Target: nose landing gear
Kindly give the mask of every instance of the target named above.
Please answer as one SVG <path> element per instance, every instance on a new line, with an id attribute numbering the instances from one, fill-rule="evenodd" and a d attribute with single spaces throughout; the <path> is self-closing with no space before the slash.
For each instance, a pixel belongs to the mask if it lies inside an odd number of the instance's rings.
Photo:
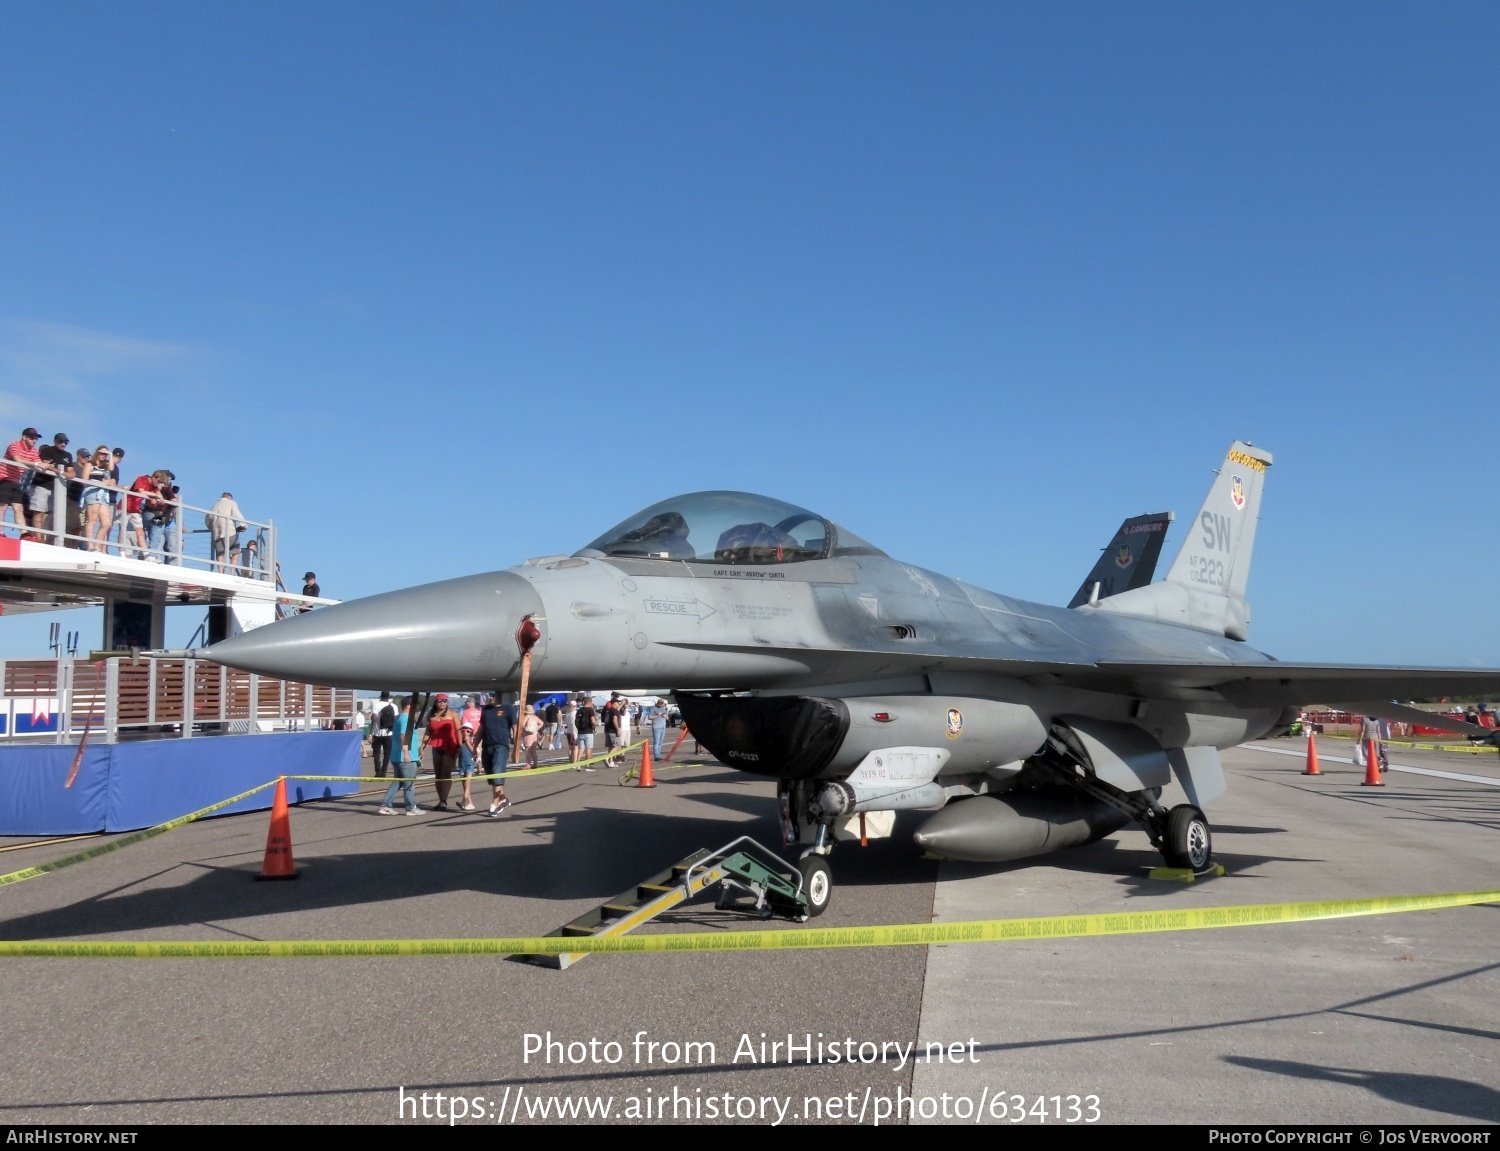
<path id="1" fill-rule="evenodd" d="M 781 820 L 784 846 L 804 842 L 810 833 L 813 842 L 801 854 L 798 864 L 809 917 L 820 916 L 831 903 L 833 881 L 828 858 L 835 844 L 832 828 L 832 818 L 816 806 L 814 788 L 809 781 L 779 780 L 778 785 L 778 803 Z"/>
<path id="2" fill-rule="evenodd" d="M 825 911 L 831 902 L 832 884 L 831 869 L 825 856 L 812 853 L 807 853 L 799 860 L 798 867 L 803 879 L 803 892 L 807 898 L 807 914 L 811 917 L 817 917 Z"/>

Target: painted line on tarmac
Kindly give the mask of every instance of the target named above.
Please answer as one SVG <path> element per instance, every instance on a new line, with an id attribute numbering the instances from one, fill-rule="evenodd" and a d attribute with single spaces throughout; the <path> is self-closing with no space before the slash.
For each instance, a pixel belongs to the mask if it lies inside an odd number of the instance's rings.
<path id="1" fill-rule="evenodd" d="M 1284 925 L 1334 919 L 1449 908 L 1500 902 L 1500 890 L 1153 911 L 821 929 L 817 928 L 613 936 L 384 940 L 69 942 L 59 941 L 0 941 L 0 958 L 212 959 L 253 958 L 419 957 L 475 955 L 614 953 L 659 954 L 663 953 L 834 949 L 1024 941 L 1163 933 L 1233 927 Z"/>
<path id="2" fill-rule="evenodd" d="M 1479 776 L 1433 769 L 1389 763 L 1388 771 L 1435 777 L 1464 782 L 1481 784 L 1500 787 L 1500 778 Z M 1243 744 L 1244 749 L 1305 759 L 1306 752 L 1254 744 Z M 1353 758 L 1327 755 L 1319 751 L 1319 759 L 1356 765 Z"/>

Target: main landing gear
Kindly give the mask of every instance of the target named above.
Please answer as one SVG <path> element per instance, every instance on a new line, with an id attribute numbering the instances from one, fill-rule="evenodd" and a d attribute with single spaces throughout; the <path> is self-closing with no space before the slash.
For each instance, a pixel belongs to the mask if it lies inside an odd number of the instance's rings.
<path id="1" fill-rule="evenodd" d="M 1196 873 L 1206 871 L 1212 859 L 1212 840 L 1210 826 L 1202 811 L 1190 804 L 1181 804 L 1167 811 L 1163 841 L 1157 845 L 1162 852 L 1169 866 L 1188 869 Z"/>
<path id="2" fill-rule="evenodd" d="M 1143 827 L 1153 845 L 1162 855 L 1168 867 L 1189 870 L 1196 874 L 1207 871 L 1212 863 L 1212 834 L 1208 819 L 1199 808 L 1191 804 L 1181 804 L 1168 809 L 1159 803 L 1160 788 L 1128 793 L 1097 778 L 1078 752 L 1054 732 L 1041 754 L 1028 761 L 1028 767 L 1034 766 L 1052 782 L 1061 782 L 1118 810 Z"/>

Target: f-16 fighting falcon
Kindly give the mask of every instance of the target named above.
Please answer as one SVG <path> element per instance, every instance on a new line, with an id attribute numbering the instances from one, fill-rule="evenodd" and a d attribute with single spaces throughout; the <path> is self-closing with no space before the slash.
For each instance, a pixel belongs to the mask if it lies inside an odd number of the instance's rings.
<path id="1" fill-rule="evenodd" d="M 671 690 L 693 735 L 725 765 L 776 780 L 784 840 L 803 846 L 800 864 L 813 915 L 825 910 L 832 891 L 828 857 L 838 839 L 890 836 L 898 810 L 924 813 L 913 838 L 931 856 L 1005 862 L 1092 841 L 1136 821 L 1170 865 L 1201 870 L 1211 863 L 1211 827 L 1202 809 L 1226 789 L 1218 752 L 1288 725 L 1303 705 L 1317 701 L 1381 717 L 1480 730 L 1385 701 L 1500 690 L 1500 670 L 1333 666 L 1280 662 L 1248 645 L 1247 579 L 1270 453 L 1235 441 L 1163 582 L 1149 583 L 1170 515 L 1128 519 L 1067 609 L 1001 596 L 906 563 L 810 510 L 739 491 L 702 491 L 649 506 L 569 556 L 541 556 L 509 569 L 390 592 L 308 613 L 218 643 L 207 655 L 236 668 L 335 686 L 518 688 L 525 655 L 535 691 L 593 688 Z M 1166 810 L 1159 798 L 1174 773 L 1189 801 Z"/>

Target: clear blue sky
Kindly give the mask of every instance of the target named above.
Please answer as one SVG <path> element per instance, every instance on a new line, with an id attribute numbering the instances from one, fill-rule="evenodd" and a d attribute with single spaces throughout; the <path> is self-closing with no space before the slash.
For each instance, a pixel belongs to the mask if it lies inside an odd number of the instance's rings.
<path id="1" fill-rule="evenodd" d="M 197 504 L 232 489 L 247 515 L 278 522 L 285 571 L 318 570 L 325 593 L 346 598 L 573 550 L 638 507 L 686 490 L 721 487 L 759 490 L 821 511 L 904 559 L 1013 595 L 1064 603 L 1122 516 L 1169 508 L 1190 516 L 1230 440 L 1244 437 L 1275 452 L 1251 584 L 1252 642 L 1286 659 L 1500 665 L 1495 459 L 1500 348 L 1500 8 L 1492 3 L 777 4 L 757 3 L 9 4 L 0 7 L 0 423 L 125 446 L 140 467 L 170 466 Z M 44 622 L 0 620 L 0 655 L 40 655 Z M 95 642 L 94 613 L 59 616 Z"/>

